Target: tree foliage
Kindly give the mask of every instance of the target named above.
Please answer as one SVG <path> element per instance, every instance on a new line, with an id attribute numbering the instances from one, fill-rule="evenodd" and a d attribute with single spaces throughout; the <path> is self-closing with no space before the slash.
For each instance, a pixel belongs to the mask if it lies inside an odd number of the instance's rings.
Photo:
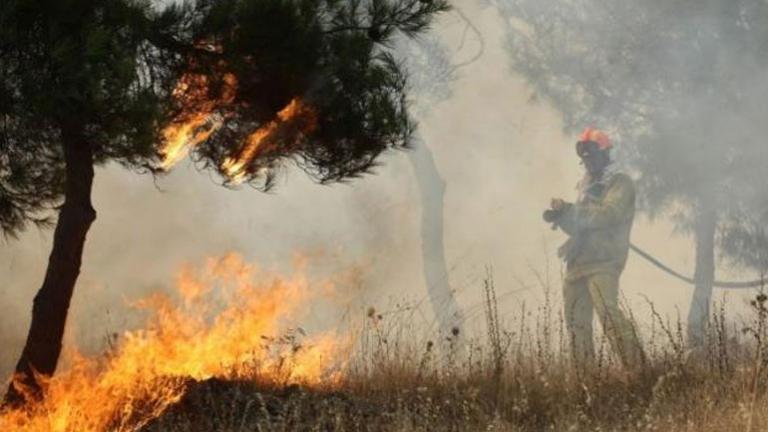
<path id="1" fill-rule="evenodd" d="M 134 170 L 160 172 L 164 129 L 188 115 L 196 102 L 210 103 L 216 115 L 223 116 L 223 125 L 191 151 L 199 165 L 231 177 L 223 168 L 227 160 L 239 154 L 249 135 L 274 120 L 277 113 L 298 97 L 313 111 L 311 131 L 284 128 L 239 170 L 243 180 L 265 188 L 270 186 L 276 170 L 287 160 L 294 160 L 319 182 L 336 181 L 368 171 L 383 150 L 405 146 L 413 126 L 408 116 L 404 72 L 386 47 L 397 34 L 413 35 L 425 29 L 435 13 L 448 9 L 444 0 L 207 0 L 159 6 L 148 0 L 10 0 L 0 3 L 0 229 L 13 235 L 28 222 L 49 222 L 52 211 L 62 203 L 65 177 L 61 139 L 62 129 L 77 124 L 92 145 L 96 165 L 114 161 Z M 179 88 L 184 79 L 200 84 Z M 198 93 L 179 97 L 180 90 Z"/>

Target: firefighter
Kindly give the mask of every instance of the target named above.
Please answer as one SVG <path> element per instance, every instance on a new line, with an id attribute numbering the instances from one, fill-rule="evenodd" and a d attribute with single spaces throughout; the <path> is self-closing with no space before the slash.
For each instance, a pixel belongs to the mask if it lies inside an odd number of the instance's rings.
<path id="1" fill-rule="evenodd" d="M 608 136 L 599 129 L 586 128 L 576 146 L 576 151 L 586 171 L 578 186 L 578 200 L 573 204 L 557 198 L 551 200 L 550 207 L 544 213 L 544 220 L 568 234 L 568 240 L 558 249 L 558 254 L 566 263 L 566 272 L 563 287 L 566 326 L 570 336 L 573 354 L 577 360 L 591 360 L 594 356 L 592 324 L 595 311 L 612 347 L 625 366 L 637 365 L 645 360 L 633 324 L 619 307 L 619 278 L 627 259 L 629 247 L 629 238 L 635 211 L 635 189 L 632 179 L 625 174 L 617 172 L 611 164 L 610 152 L 612 144 Z"/>

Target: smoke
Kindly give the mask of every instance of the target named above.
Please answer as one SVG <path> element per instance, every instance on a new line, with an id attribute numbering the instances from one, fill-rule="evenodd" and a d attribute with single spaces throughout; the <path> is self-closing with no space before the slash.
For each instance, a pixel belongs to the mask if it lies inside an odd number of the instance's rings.
<path id="1" fill-rule="evenodd" d="M 357 269 L 360 279 L 343 288 L 347 309 L 317 311 L 315 319 L 334 325 L 345 314 L 363 314 L 366 305 L 385 310 L 404 299 L 417 304 L 425 298 L 420 251 L 418 196 L 411 167 L 404 153 L 384 154 L 375 175 L 332 186 L 318 186 L 296 169 L 288 169 L 273 193 L 266 194 L 244 187 L 228 190 L 184 161 L 168 176 L 156 180 L 113 165 L 97 170 L 94 197 L 98 217 L 88 237 L 82 271 L 72 303 L 66 341 L 93 350 L 100 349 L 109 335 L 136 324 L 139 317 L 126 305 L 127 301 L 172 286 L 176 270 L 184 263 L 198 263 L 206 257 L 236 251 L 260 265 L 291 272 L 291 258 L 297 253 L 310 253 L 309 269 L 327 273 Z M 563 133 L 564 119 L 545 101 L 537 100 L 525 79 L 510 70 L 505 43 L 505 23 L 494 8 L 478 8 L 474 1 L 459 2 L 460 7 L 483 33 L 486 44 L 483 57 L 463 69 L 451 85 L 452 96 L 432 107 L 420 123 L 422 137 L 429 143 L 447 186 L 445 205 L 445 246 L 452 285 L 459 290 L 459 303 L 469 311 L 478 311 L 486 265 L 491 267 L 500 296 L 501 315 L 516 313 L 524 302 L 535 308 L 545 296 L 534 272 L 549 275 L 551 292 L 558 296 L 561 266 L 553 252 L 564 238 L 541 221 L 541 213 L 551 197 L 573 198 L 581 170 L 573 150 L 574 136 Z M 50 247 L 50 232 L 31 229 L 17 240 L 8 239 L 0 249 L 0 278 L 5 282 L 0 295 L 0 341 L 5 348 L 0 355 L 0 375 L 8 376 L 26 334 L 33 296 L 41 283 Z M 691 291 L 688 286 L 668 278 L 632 257 L 621 282 L 628 305 L 647 311 L 642 295 L 652 299 L 663 314 L 685 313 Z M 632 238 L 677 268 L 692 269 L 692 250 L 689 238 L 671 235 L 671 224 L 638 219 Z M 451 15 L 442 18 L 433 29 L 450 48 L 460 46 L 464 29 Z M 426 326 L 433 324 L 429 304 L 424 304 L 421 322 Z M 479 331 L 482 317 L 469 314 L 468 319 Z"/>
<path id="2" fill-rule="evenodd" d="M 726 247 L 718 249 L 734 262 L 753 265 L 753 271 L 765 271 L 765 243 L 744 240 L 756 224 L 764 224 L 766 199 L 754 179 L 763 174 L 759 167 L 768 162 L 768 153 L 761 138 L 766 132 L 758 113 L 764 112 L 768 83 L 759 72 L 764 69 L 765 35 L 756 29 L 768 13 L 765 2 L 743 1 L 736 2 L 708 1 L 694 7 L 690 2 L 621 1 L 609 4 L 587 0 L 568 2 L 491 0 L 503 14 L 507 28 L 506 41 L 511 64 L 525 76 L 543 100 L 558 108 L 568 131 L 594 123 L 610 130 L 619 143 L 619 163 L 637 170 L 641 202 L 647 214 L 667 217 L 681 233 L 694 234 L 702 244 L 712 244 L 712 233 L 702 221 L 717 218 L 720 238 Z M 704 275 L 713 270 L 713 263 L 702 253 L 696 263 L 697 273 Z M 701 299 L 709 299 L 707 283 L 699 283 L 696 290 Z"/>

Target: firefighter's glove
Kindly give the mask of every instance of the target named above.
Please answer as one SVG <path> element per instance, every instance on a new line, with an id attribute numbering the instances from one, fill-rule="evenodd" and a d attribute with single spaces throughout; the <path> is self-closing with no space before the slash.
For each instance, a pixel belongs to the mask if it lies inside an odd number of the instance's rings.
<path id="1" fill-rule="evenodd" d="M 558 210 L 550 209 L 548 209 L 544 211 L 542 216 L 545 222 L 549 223 L 553 223 L 557 221 L 562 215 L 562 209 Z"/>
<path id="2" fill-rule="evenodd" d="M 560 211 L 564 208 L 568 206 L 568 203 L 567 203 L 563 200 L 559 198 L 553 198 L 550 204 L 550 208 L 556 211 Z"/>
<path id="3" fill-rule="evenodd" d="M 571 204 L 561 199 L 557 198 L 553 198 L 550 204 L 550 208 L 544 211 L 543 216 L 544 221 L 552 224 L 551 229 L 553 230 L 557 230 L 559 226 L 559 222 L 563 215 L 566 211 L 571 205 Z"/>
<path id="4" fill-rule="evenodd" d="M 557 198 L 553 198 L 550 203 L 550 208 L 544 211 L 543 216 L 544 221 L 555 224 L 557 220 L 561 217 L 565 209 L 569 205 L 564 200 Z"/>

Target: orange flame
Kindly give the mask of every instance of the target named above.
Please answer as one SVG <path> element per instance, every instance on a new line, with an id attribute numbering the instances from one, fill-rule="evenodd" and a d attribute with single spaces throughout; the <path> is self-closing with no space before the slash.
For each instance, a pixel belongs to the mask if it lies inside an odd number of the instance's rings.
<path id="1" fill-rule="evenodd" d="M 282 127 L 292 125 L 299 129 L 299 136 L 309 133 L 316 128 L 316 117 L 314 111 L 299 98 L 293 98 L 285 108 L 278 112 L 276 119 L 261 127 L 247 137 L 244 147 L 237 156 L 227 158 L 222 165 L 222 169 L 233 183 L 240 183 L 245 179 L 246 173 L 245 169 L 259 154 L 270 150 L 263 145 L 268 139 L 273 137 Z"/>
<path id="2" fill-rule="evenodd" d="M 184 394 L 187 379 L 202 380 L 214 377 L 262 380 L 279 384 L 297 383 L 315 386 L 332 386 L 341 379 L 348 344 L 331 333 L 306 338 L 299 347 L 294 337 L 278 338 L 290 332 L 288 318 L 302 311 L 313 297 L 309 282 L 300 274 L 290 279 L 271 278 L 263 282 L 253 282 L 264 274 L 235 254 L 231 254 L 219 259 L 211 259 L 203 271 L 186 268 L 178 275 L 178 289 L 184 305 L 177 307 L 169 296 L 156 294 L 136 303 L 152 313 L 146 329 L 127 332 L 112 352 L 100 358 L 88 358 L 73 353 L 72 366 L 44 384 L 46 395 L 45 400 L 22 409 L 8 411 L 0 415 L 0 430 L 37 431 L 134 431 L 160 415 Z"/>
<path id="3" fill-rule="evenodd" d="M 162 131 L 164 147 L 159 151 L 163 158 L 159 166 L 164 170 L 169 170 L 189 153 L 190 149 L 205 141 L 223 125 L 230 113 L 226 110 L 233 102 L 236 94 L 237 80 L 234 75 L 228 73 L 224 75 L 223 87 L 219 99 L 211 99 L 209 93 L 210 82 L 206 75 L 189 73 L 182 76 L 174 90 L 172 95 L 184 108 L 174 121 Z M 299 133 L 291 138 L 296 142 L 316 128 L 316 116 L 313 110 L 299 98 L 293 98 L 287 106 L 277 113 L 276 118 L 249 135 L 246 139 L 243 147 L 236 156 L 227 158 L 221 166 L 222 170 L 232 183 L 241 183 L 247 176 L 246 168 L 257 156 L 275 148 L 264 144 L 274 139 L 277 133 L 283 129 L 294 128 Z"/>
<path id="4" fill-rule="evenodd" d="M 234 75 L 228 73 L 223 76 L 223 87 L 219 99 L 210 99 L 209 90 L 209 79 L 206 75 L 187 73 L 182 76 L 173 91 L 172 97 L 182 104 L 184 109 L 177 119 L 162 131 L 164 146 L 160 152 L 163 157 L 161 164 L 162 170 L 168 170 L 187 155 L 190 148 L 195 146 L 206 140 L 217 130 L 222 126 L 226 113 L 216 112 L 230 104 L 234 101 L 237 85 L 237 81 Z"/>

